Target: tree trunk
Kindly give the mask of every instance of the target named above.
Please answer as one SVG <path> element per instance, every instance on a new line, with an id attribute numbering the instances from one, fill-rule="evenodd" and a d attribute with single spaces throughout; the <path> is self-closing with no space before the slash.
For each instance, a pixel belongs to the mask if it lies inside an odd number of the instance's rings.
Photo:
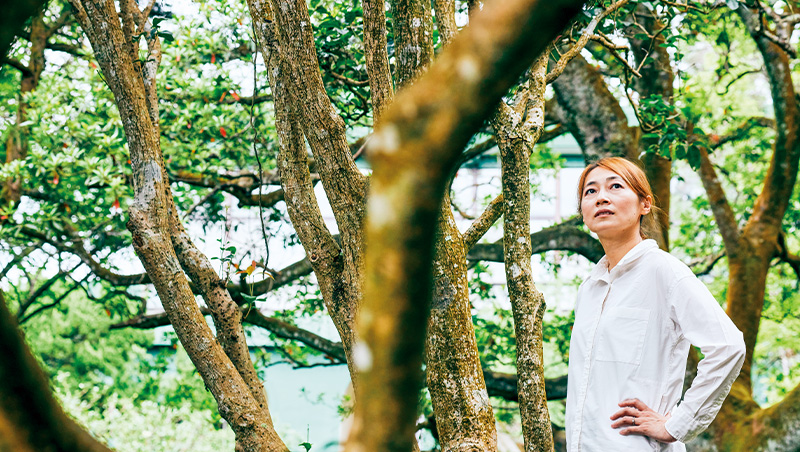
<path id="1" fill-rule="evenodd" d="M 450 205 L 449 196 L 445 195 L 439 214 L 435 244 L 435 252 L 433 266 L 433 295 L 426 342 L 426 375 L 435 417 L 439 441 L 443 451 L 461 452 L 496 451 L 496 432 L 494 415 L 489 400 L 480 361 L 472 319 L 468 285 L 466 253 L 462 236 L 458 231 Z"/>
<path id="2" fill-rule="evenodd" d="M 31 31 L 30 36 L 31 46 L 27 65 L 22 72 L 20 86 L 20 93 L 17 98 L 17 111 L 15 117 L 15 123 L 6 140 L 6 164 L 14 161 L 24 159 L 28 153 L 28 127 L 23 124 L 28 120 L 26 112 L 28 105 L 25 96 L 35 90 L 39 83 L 40 78 L 45 66 L 44 52 L 47 40 L 53 32 L 48 32 L 44 22 L 44 11 L 40 11 L 31 18 Z M 10 203 L 16 204 L 20 202 L 22 187 L 20 179 L 4 180 L 0 197 L 0 207 Z"/>
<path id="3" fill-rule="evenodd" d="M 356 345 L 354 359 L 363 373 L 352 432 L 347 444 L 347 451 L 406 451 L 411 448 L 416 414 L 416 395 L 421 385 L 420 369 L 432 286 L 431 269 L 434 256 L 434 230 L 450 175 L 465 144 L 520 74 L 580 8 L 581 2 L 506 1 L 493 3 L 475 15 L 472 23 L 449 44 L 427 73 L 403 92 L 385 114 L 367 148 L 374 170 L 368 206 L 366 265 L 367 271 L 364 305 L 359 320 L 359 335 L 362 341 Z"/>
<path id="4" fill-rule="evenodd" d="M 501 156 L 502 181 L 504 204 L 504 232 L 503 239 L 506 280 L 513 313 L 517 350 L 517 372 L 520 378 L 518 388 L 525 452 L 550 452 L 554 449 L 552 429 L 546 400 L 542 343 L 543 319 L 546 308 L 544 297 L 533 284 L 531 265 L 530 203 L 530 158 L 533 146 L 544 129 L 545 83 L 548 56 L 547 52 L 531 67 L 527 90 L 529 95 L 521 97 L 517 113 L 502 102 L 492 122 Z M 527 121 L 521 122 L 523 114 L 527 108 Z"/>
<path id="5" fill-rule="evenodd" d="M 199 254 L 175 222 L 174 206 L 161 152 L 157 110 L 148 91 L 154 91 L 154 80 L 144 81 L 141 76 L 155 77 L 154 68 L 139 71 L 134 63 L 133 45 L 125 38 L 114 3 L 110 1 L 74 0 L 73 5 L 82 27 L 89 38 L 106 80 L 114 95 L 122 120 L 130 151 L 133 176 L 134 201 L 129 209 L 128 227 L 131 232 L 134 248 L 152 281 L 179 339 L 217 402 L 219 411 L 235 432 L 239 451 L 284 451 L 288 450 L 274 431 L 260 382 L 251 380 L 255 372 L 248 374 L 249 357 L 242 356 L 242 350 L 247 350 L 241 330 L 239 310 L 230 311 L 231 299 L 220 293 L 218 278 L 205 257 Z M 213 336 L 198 308 L 188 282 L 182 271 L 181 260 L 186 264 L 185 270 L 195 278 L 215 316 L 215 321 L 221 329 L 218 339 Z M 135 4 L 123 9 L 123 17 L 129 34 L 135 31 L 131 25 L 138 10 Z M 148 43 L 152 61 L 158 62 L 159 57 L 158 37 L 154 35 Z M 228 349 L 229 357 L 217 339 Z M 182 256 L 176 255 L 176 247 Z"/>

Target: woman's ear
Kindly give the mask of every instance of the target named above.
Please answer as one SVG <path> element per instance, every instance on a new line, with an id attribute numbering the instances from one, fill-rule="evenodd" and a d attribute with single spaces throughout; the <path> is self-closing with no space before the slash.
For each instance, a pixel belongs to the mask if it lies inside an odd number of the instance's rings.
<path id="1" fill-rule="evenodd" d="M 652 197 L 649 195 L 642 200 L 642 215 L 646 215 L 650 213 L 652 209 Z"/>

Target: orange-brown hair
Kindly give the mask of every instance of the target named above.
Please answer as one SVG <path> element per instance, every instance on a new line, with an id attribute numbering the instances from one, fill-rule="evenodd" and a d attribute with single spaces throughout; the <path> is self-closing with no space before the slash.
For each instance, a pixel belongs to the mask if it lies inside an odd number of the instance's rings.
<path id="1" fill-rule="evenodd" d="M 650 213 L 640 216 L 640 234 L 642 238 L 654 238 L 659 235 L 659 227 L 656 216 L 660 209 L 655 205 L 656 201 L 648 180 L 643 170 L 635 163 L 627 159 L 620 157 L 605 157 L 587 166 L 581 174 L 577 188 L 578 192 L 578 213 L 582 215 L 581 208 L 581 203 L 583 196 L 583 190 L 588 174 L 593 170 L 599 167 L 613 172 L 621 177 L 627 184 L 638 196 L 640 200 L 644 200 L 649 195 L 652 200 L 652 207 Z"/>

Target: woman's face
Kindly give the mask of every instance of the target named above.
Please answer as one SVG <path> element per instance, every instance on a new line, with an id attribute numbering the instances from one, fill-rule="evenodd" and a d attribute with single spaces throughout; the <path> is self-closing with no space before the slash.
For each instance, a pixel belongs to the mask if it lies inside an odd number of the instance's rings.
<path id="1" fill-rule="evenodd" d="M 602 167 L 598 167 L 590 171 L 582 188 L 581 210 L 584 222 L 588 228 L 602 238 L 623 238 L 634 235 L 639 236 L 640 221 L 640 216 L 650 212 L 651 204 L 651 199 L 640 200 L 638 195 L 632 190 L 624 179 L 616 173 Z"/>

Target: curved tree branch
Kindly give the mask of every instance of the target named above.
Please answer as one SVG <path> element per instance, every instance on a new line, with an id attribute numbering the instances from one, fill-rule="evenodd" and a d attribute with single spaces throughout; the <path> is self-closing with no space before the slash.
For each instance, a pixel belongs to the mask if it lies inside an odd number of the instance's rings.
<path id="1" fill-rule="evenodd" d="M 536 254 L 555 250 L 570 251 L 581 255 L 593 262 L 598 262 L 604 254 L 603 248 L 598 241 L 574 225 L 573 221 L 569 220 L 563 223 L 531 234 L 532 254 Z M 470 250 L 467 256 L 469 260 L 476 261 L 481 260 L 495 262 L 504 262 L 502 240 L 491 244 L 476 244 Z"/>

